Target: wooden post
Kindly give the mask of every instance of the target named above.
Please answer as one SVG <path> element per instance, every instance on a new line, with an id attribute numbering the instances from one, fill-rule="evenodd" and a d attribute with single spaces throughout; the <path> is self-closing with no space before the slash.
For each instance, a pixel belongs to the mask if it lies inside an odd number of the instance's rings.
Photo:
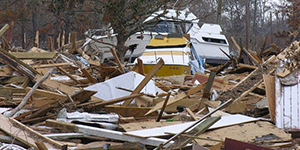
<path id="1" fill-rule="evenodd" d="M 152 78 L 156 73 L 164 64 L 163 58 L 162 60 L 161 58 L 158 62 L 152 69 L 148 74 L 140 83 L 134 90 L 131 94 L 139 93 Z M 131 99 L 126 101 L 121 105 L 125 106 L 128 106 L 131 102 L 134 99 Z"/>
<path id="2" fill-rule="evenodd" d="M 35 47 L 39 47 L 39 31 L 36 31 L 36 34 L 34 44 Z"/>
<path id="3" fill-rule="evenodd" d="M 73 52 L 77 51 L 76 43 L 77 33 L 78 32 L 73 32 L 72 37 L 72 48 L 70 52 L 71 53 L 75 53 Z"/>
<path id="4" fill-rule="evenodd" d="M 164 102 L 163 107 L 162 107 L 157 119 L 156 122 L 159 122 L 164 111 L 166 107 L 166 105 L 168 101 L 171 94 L 170 92 L 169 92 Z"/>
<path id="5" fill-rule="evenodd" d="M 54 51 L 52 40 L 52 37 L 50 35 L 48 38 L 49 47 L 49 51 L 52 52 Z"/>
<path id="6" fill-rule="evenodd" d="M 14 25 L 14 21 L 12 21 L 8 30 L 7 37 L 6 38 L 6 42 L 9 43 L 11 35 L 12 29 Z"/>
<path id="7" fill-rule="evenodd" d="M 31 96 L 38 87 L 39 86 L 41 85 L 43 81 L 44 81 L 51 75 L 54 68 L 52 68 L 41 78 L 40 78 L 32 88 L 26 95 L 21 102 L 16 108 L 12 110 L 13 111 L 6 116 L 11 117 L 15 114 L 15 113 L 23 108 L 23 107 L 27 102 Z"/>

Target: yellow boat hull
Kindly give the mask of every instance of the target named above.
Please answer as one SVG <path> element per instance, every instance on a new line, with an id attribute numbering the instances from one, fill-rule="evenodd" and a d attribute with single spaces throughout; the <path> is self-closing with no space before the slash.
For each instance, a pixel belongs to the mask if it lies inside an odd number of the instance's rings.
<path id="1" fill-rule="evenodd" d="M 190 68 L 189 66 L 179 65 L 171 65 L 165 64 L 165 66 L 164 64 L 156 74 L 156 76 L 171 76 L 175 75 L 190 74 Z M 155 65 L 156 64 L 145 64 L 143 65 L 144 69 L 144 73 L 147 74 L 150 72 Z"/>

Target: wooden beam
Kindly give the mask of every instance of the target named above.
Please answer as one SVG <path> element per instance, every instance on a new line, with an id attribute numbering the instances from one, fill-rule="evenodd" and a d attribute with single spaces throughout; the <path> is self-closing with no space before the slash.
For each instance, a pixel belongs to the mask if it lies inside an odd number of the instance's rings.
<path id="1" fill-rule="evenodd" d="M 164 64 L 163 58 L 162 60 L 161 58 L 148 74 L 140 83 L 134 90 L 132 93 L 133 94 L 139 93 L 146 85 L 152 78 L 156 73 Z M 128 106 L 131 102 L 134 99 L 131 99 L 126 101 L 121 105 L 125 106 Z M 139 106 L 138 102 L 137 100 L 137 105 Z"/>
<path id="2" fill-rule="evenodd" d="M 23 124 L 12 118 L 7 119 L 12 123 L 16 125 L 21 129 L 24 131 L 25 131 L 31 134 L 31 136 L 33 136 L 39 139 L 41 139 L 46 142 L 50 144 L 55 147 L 60 148 L 64 145 L 60 143 L 44 136 L 43 135 L 28 127 Z"/>
<path id="3" fill-rule="evenodd" d="M 266 96 L 268 100 L 268 107 L 270 115 L 271 120 L 275 123 L 276 104 L 276 99 L 275 92 L 276 94 L 275 85 L 275 77 L 271 75 L 263 75 L 263 78 L 266 90 Z"/>
<path id="4" fill-rule="evenodd" d="M 119 59 L 119 58 L 116 53 L 114 49 L 112 48 L 110 48 L 110 50 L 116 61 L 118 66 L 121 73 L 125 73 L 125 71 Z"/>
<path id="5" fill-rule="evenodd" d="M 117 140 L 132 142 L 136 142 L 141 143 L 145 145 L 156 146 L 160 145 L 162 143 L 166 142 L 166 140 L 158 138 L 150 137 L 152 138 L 141 138 L 124 134 L 123 133 L 123 132 L 116 131 L 104 129 L 93 127 L 82 125 L 78 125 L 70 123 L 68 123 L 52 120 L 47 120 L 46 123 L 47 126 L 49 126 L 63 130 L 65 130 L 71 132 L 82 133 L 85 135 L 89 135 L 99 137 L 107 138 Z"/>
<path id="6" fill-rule="evenodd" d="M 0 129 L 9 135 L 15 138 L 19 141 L 23 143 L 24 143 L 30 147 L 33 147 L 37 149 L 37 145 L 36 147 L 35 142 L 36 141 L 39 139 L 42 137 L 36 136 L 37 131 L 32 133 L 27 131 L 28 127 L 24 129 L 23 127 L 25 127 L 24 125 L 20 127 L 21 124 L 17 121 L 13 119 L 9 119 L 4 116 L 0 114 Z M 61 144 L 57 142 L 57 143 L 53 145 L 47 142 L 48 143 L 45 143 L 48 149 L 49 148 L 53 149 L 60 148 L 61 146 Z M 19 126 L 19 127 L 16 127 L 17 124 Z M 49 141 L 48 139 L 44 141 Z"/>
<path id="7" fill-rule="evenodd" d="M 166 105 L 170 97 L 171 93 L 169 92 L 164 102 L 161 110 L 156 120 L 156 122 L 159 122 L 164 111 L 165 111 Z"/>
<path id="8" fill-rule="evenodd" d="M 12 55 L 19 59 L 54 59 L 57 55 L 57 53 L 55 52 L 29 52 L 31 53 L 25 52 L 11 52 Z"/>
<path id="9" fill-rule="evenodd" d="M 99 101 L 95 102 L 90 102 L 79 105 L 76 106 L 78 107 L 86 107 L 90 108 L 91 107 L 95 109 L 103 106 L 112 104 L 124 101 L 125 100 L 130 99 L 141 96 L 143 95 L 140 93 L 136 93 L 134 94 L 129 95 L 127 96 L 121 97 L 114 99 L 105 101 L 97 102 Z"/>
<path id="10" fill-rule="evenodd" d="M 207 82 L 204 83 L 199 85 L 191 89 L 184 93 L 181 93 L 175 96 L 176 97 L 171 97 L 168 102 L 167 105 L 168 106 L 183 99 L 184 98 L 192 94 L 199 92 L 199 91 L 204 89 L 206 85 Z M 147 115 L 157 110 L 162 108 L 164 102 L 160 102 L 156 104 L 150 111 L 145 114 L 146 115 Z"/>

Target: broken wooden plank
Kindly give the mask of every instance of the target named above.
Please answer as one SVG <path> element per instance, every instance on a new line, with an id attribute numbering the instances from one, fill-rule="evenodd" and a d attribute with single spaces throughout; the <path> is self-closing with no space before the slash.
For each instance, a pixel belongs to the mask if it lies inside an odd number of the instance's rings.
<path id="1" fill-rule="evenodd" d="M 13 119 L 8 119 L 4 116 L 0 114 L 0 129 L 2 130 L 9 135 L 16 138 L 18 140 L 23 143 L 30 146 L 31 147 L 37 148 L 36 144 L 35 146 L 35 141 L 42 138 L 42 139 L 46 138 L 42 136 L 42 135 L 31 129 L 32 132 L 28 132 L 30 129 L 17 121 Z M 57 148 L 61 148 L 62 145 L 59 143 L 54 141 L 54 142 L 49 143 L 47 142 L 52 140 L 47 138 L 46 139 L 47 143 L 45 143 L 48 149 L 49 148 L 53 148 L 53 149 Z M 20 127 L 16 127 L 12 124 L 15 124 L 19 126 Z"/>
<path id="2" fill-rule="evenodd" d="M 175 96 L 176 97 L 171 97 L 168 102 L 167 105 L 168 106 L 183 99 L 184 98 L 192 94 L 199 92 L 199 91 L 204 89 L 206 85 L 206 81 L 205 83 L 199 85 L 191 89 L 184 93 L 181 93 Z M 164 102 L 160 102 L 156 104 L 150 111 L 145 114 L 146 115 L 147 115 L 157 110 L 162 108 Z"/>
<path id="3" fill-rule="evenodd" d="M 198 120 L 194 113 L 190 110 L 192 109 L 186 108 L 185 109 L 187 112 L 191 117 L 194 121 Z"/>
<path id="4" fill-rule="evenodd" d="M 13 52 L 9 53 L 11 54 L 17 58 L 20 59 L 53 59 L 57 56 L 57 52 L 29 52 L 31 53 L 25 52 Z"/>
<path id="5" fill-rule="evenodd" d="M 44 136 L 43 135 L 28 127 L 23 124 L 12 118 L 8 118 L 9 121 L 16 125 L 21 129 L 24 131 L 28 132 L 29 133 L 36 138 L 41 139 L 50 144 L 52 144 L 50 145 L 57 148 L 61 148 L 63 145 L 60 143 Z M 48 146 L 47 146 L 48 148 L 50 147 Z"/>
<path id="6" fill-rule="evenodd" d="M 78 125 L 70 123 L 66 123 L 58 121 L 52 120 L 47 120 L 46 123 L 46 125 L 66 131 L 73 132 L 82 133 L 86 135 L 90 135 L 94 136 L 107 138 L 117 140 L 134 142 L 138 142 L 146 145 L 157 146 L 166 141 L 166 140 L 158 138 L 141 138 L 123 134 L 122 132 L 104 129 L 93 127 L 82 125 Z"/>
<path id="7" fill-rule="evenodd" d="M 139 84 L 134 90 L 131 94 L 135 94 L 140 92 L 145 86 L 152 78 L 156 73 L 164 64 L 164 63 L 163 59 L 160 59 L 157 63 L 147 75 Z M 124 106 L 128 106 L 131 102 L 134 99 L 128 99 L 130 100 L 126 100 L 122 105 Z M 138 101 L 136 102 L 139 107 Z"/>
<path id="8" fill-rule="evenodd" d="M 139 93 L 135 93 L 137 94 L 132 94 L 127 96 L 121 97 L 114 99 L 105 101 L 97 102 L 91 102 L 82 104 L 77 106 L 78 107 L 89 107 L 87 108 L 93 107 L 91 108 L 96 109 L 102 107 L 106 105 L 108 105 L 124 101 L 130 99 L 141 96 L 143 95 Z"/>
<path id="9" fill-rule="evenodd" d="M 277 76 L 283 78 L 289 75 L 291 72 L 289 69 L 283 68 L 285 69 L 283 69 L 277 73 L 276 74 Z"/>
<path id="10" fill-rule="evenodd" d="M 125 73 L 125 71 L 119 59 L 119 58 L 116 53 L 114 49 L 112 48 L 110 48 L 110 50 L 114 57 L 116 61 L 118 66 L 121 73 Z"/>
<path id="11" fill-rule="evenodd" d="M 85 76 L 86 76 L 88 80 L 92 83 L 97 83 L 97 80 L 93 77 L 92 76 L 86 69 L 87 68 L 82 68 L 81 70 L 84 75 Z"/>
<path id="12" fill-rule="evenodd" d="M 268 100 L 268 107 L 271 120 L 275 123 L 276 103 L 276 99 L 275 92 L 276 94 L 275 87 L 275 77 L 271 75 L 263 75 L 263 78 L 266 90 L 266 96 Z"/>

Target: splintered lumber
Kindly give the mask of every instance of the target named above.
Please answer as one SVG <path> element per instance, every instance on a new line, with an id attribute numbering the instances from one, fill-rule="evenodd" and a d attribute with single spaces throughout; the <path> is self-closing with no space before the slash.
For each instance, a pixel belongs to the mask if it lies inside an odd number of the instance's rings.
<path id="1" fill-rule="evenodd" d="M 11 54 L 17 58 L 20 59 L 52 59 L 56 57 L 57 55 L 57 53 L 55 52 L 29 52 L 31 53 L 25 52 L 13 52 L 9 53 Z"/>
<path id="2" fill-rule="evenodd" d="M 188 96 L 198 92 L 201 90 L 203 90 L 205 87 L 207 82 L 204 83 L 199 85 L 187 91 L 188 92 L 181 93 L 173 97 L 171 97 L 166 105 L 167 106 L 168 106 L 179 101 Z M 150 111 L 145 114 L 146 115 L 147 115 L 153 112 L 162 108 L 164 102 L 160 102 L 156 104 Z"/>
<path id="3" fill-rule="evenodd" d="M 93 136 L 107 138 L 117 140 L 132 142 L 138 142 L 146 145 L 157 146 L 165 142 L 166 142 L 166 140 L 158 138 L 152 138 L 154 137 L 148 138 L 141 138 L 124 134 L 122 132 L 104 129 L 100 128 L 92 127 L 84 125 L 78 125 L 70 123 L 68 123 L 52 120 L 47 120 L 46 123 L 47 126 L 49 126 L 66 131 L 70 132 L 83 133 L 84 135 L 88 135 Z"/>
<path id="4" fill-rule="evenodd" d="M 205 120 L 196 126 L 190 131 L 185 134 L 187 135 L 197 137 L 199 135 L 203 133 L 211 126 L 219 120 L 221 119 L 221 116 L 217 116 L 219 117 L 210 117 Z M 189 143 L 189 142 L 194 139 L 190 137 L 181 136 L 183 137 L 180 137 L 175 140 L 174 139 L 174 144 L 170 146 L 170 149 L 179 149 Z"/>
<path id="5" fill-rule="evenodd" d="M 24 75 L 29 77 L 30 79 L 34 79 L 35 75 L 39 73 L 38 72 L 23 62 L 21 61 L 20 60 L 9 53 L 1 48 L 0 49 L 0 56 L 1 60 L 15 70 Z"/>
<path id="6" fill-rule="evenodd" d="M 0 114 L 0 129 L 9 135 L 15 138 L 21 142 L 31 147 L 33 147 L 37 149 L 37 147 L 34 142 L 40 139 L 41 139 L 46 142 L 45 143 L 46 147 L 49 149 L 61 148 L 62 146 L 63 145 L 59 143 L 46 137 L 45 137 L 39 133 L 27 127 L 14 119 L 9 119 L 4 116 Z M 18 127 L 14 126 L 17 125 Z"/>
<path id="7" fill-rule="evenodd" d="M 134 90 L 131 94 L 135 94 L 140 92 L 152 78 L 156 73 L 164 64 L 164 63 L 163 59 L 160 59 L 157 63 L 147 75 Z M 122 105 L 124 106 L 128 106 L 131 102 L 134 99 L 128 99 L 130 100 L 126 100 Z M 138 102 L 137 100 L 137 105 L 139 106 Z"/>
<path id="8" fill-rule="evenodd" d="M 125 73 L 125 71 L 119 59 L 119 58 L 116 53 L 114 49 L 112 48 L 110 48 L 110 50 L 114 57 L 118 65 L 119 69 L 121 73 Z"/>
<path id="9" fill-rule="evenodd" d="M 200 123 L 205 119 L 207 118 L 216 112 L 221 109 L 225 106 L 229 104 L 232 100 L 233 99 L 231 99 L 227 101 L 214 110 L 205 115 L 200 119 L 185 129 L 173 136 L 168 140 L 162 144 L 157 147 L 160 148 L 167 145 L 169 143 L 173 140 L 176 139 L 176 138 L 190 129 L 193 128 Z"/>
<path id="10" fill-rule="evenodd" d="M 263 80 L 263 74 L 269 74 L 273 72 L 274 71 L 274 67 L 271 65 L 264 69 L 260 67 L 259 67 L 253 71 L 247 76 L 232 88 L 229 90 L 220 95 L 215 101 L 223 101 L 227 99 L 233 99 L 233 103 L 238 101 L 242 98 L 241 97 L 246 95 L 246 93 L 250 93 L 252 91 L 250 90 L 256 89 L 252 87 L 256 86 L 257 87 Z M 267 65 L 274 60 L 277 57 L 273 56 L 269 58 L 263 65 Z"/>
<path id="11" fill-rule="evenodd" d="M 164 102 L 161 110 L 156 121 L 157 122 L 159 122 L 164 111 L 166 107 L 166 105 L 168 101 L 171 94 L 170 92 L 169 92 Z"/>
<path id="12" fill-rule="evenodd" d="M 97 80 L 93 77 L 92 76 L 86 69 L 87 68 L 82 68 L 81 70 L 84 75 L 85 76 L 86 76 L 88 80 L 92 83 L 97 83 Z"/>
<path id="13" fill-rule="evenodd" d="M 263 75 L 264 82 L 266 90 L 266 96 L 268 100 L 268 106 L 271 120 L 274 122 L 275 122 L 275 112 L 276 108 L 274 107 L 276 107 L 275 100 L 276 100 L 275 95 L 276 91 L 275 90 L 275 77 L 270 75 Z"/>
<path id="14" fill-rule="evenodd" d="M 23 108 L 23 107 L 27 102 L 36 89 L 41 85 L 43 81 L 44 81 L 52 74 L 53 68 L 51 68 L 43 77 L 38 80 L 32 88 L 26 95 L 19 105 L 8 114 L 8 117 L 11 117 L 12 116 L 17 112 Z"/>

